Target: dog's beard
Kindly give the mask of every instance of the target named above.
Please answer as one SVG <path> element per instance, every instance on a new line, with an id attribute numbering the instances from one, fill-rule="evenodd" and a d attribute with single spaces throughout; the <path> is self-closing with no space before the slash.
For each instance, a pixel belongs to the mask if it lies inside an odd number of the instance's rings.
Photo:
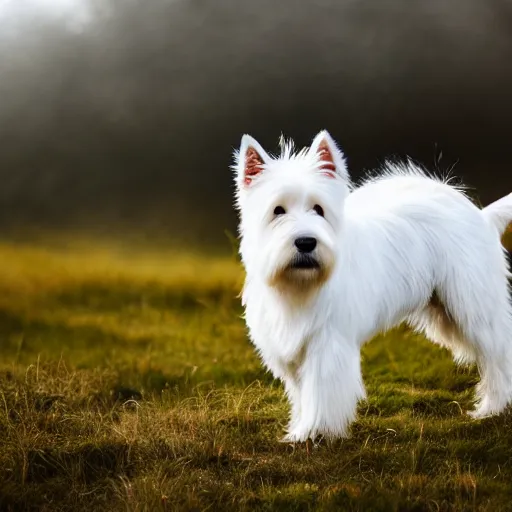
<path id="1" fill-rule="evenodd" d="M 314 256 L 307 254 L 297 254 L 292 259 L 288 266 L 284 270 L 282 274 L 282 280 L 286 281 L 288 286 L 293 285 L 303 288 L 314 288 L 319 285 L 324 281 L 325 268 L 320 263 Z"/>
<path id="2" fill-rule="evenodd" d="M 295 253 L 287 262 L 279 266 L 273 274 L 270 281 L 271 286 L 286 291 L 312 291 L 316 289 L 326 282 L 330 275 L 332 265 L 322 259 L 319 254 L 309 254 Z"/>

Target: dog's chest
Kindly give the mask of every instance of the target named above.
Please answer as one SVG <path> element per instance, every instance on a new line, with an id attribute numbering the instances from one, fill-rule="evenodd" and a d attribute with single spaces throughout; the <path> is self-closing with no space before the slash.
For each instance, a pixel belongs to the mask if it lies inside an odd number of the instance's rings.
<path id="1" fill-rule="evenodd" d="M 315 338 L 323 327 L 325 320 L 317 311 L 302 310 L 298 311 L 282 305 L 271 298 L 261 296 L 247 301 L 246 308 L 246 320 L 253 342 L 267 363 L 277 362 L 283 366 L 295 365 L 302 357 L 310 341 Z"/>

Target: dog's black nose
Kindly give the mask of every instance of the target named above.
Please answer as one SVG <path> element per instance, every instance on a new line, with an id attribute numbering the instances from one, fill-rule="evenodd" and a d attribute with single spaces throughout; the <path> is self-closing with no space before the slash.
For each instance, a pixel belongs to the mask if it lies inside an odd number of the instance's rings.
<path id="1" fill-rule="evenodd" d="M 304 253 L 308 253 L 312 252 L 315 248 L 317 244 L 317 240 L 315 238 L 311 237 L 300 237 L 302 238 L 297 238 L 295 241 L 295 245 L 299 252 Z"/>

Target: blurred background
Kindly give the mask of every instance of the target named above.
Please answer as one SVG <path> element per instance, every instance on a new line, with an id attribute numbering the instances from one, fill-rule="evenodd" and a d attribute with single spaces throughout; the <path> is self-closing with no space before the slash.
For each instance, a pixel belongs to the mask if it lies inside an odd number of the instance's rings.
<path id="1" fill-rule="evenodd" d="M 115 236 L 137 234 L 174 243 L 228 245 L 224 230 L 236 231 L 236 217 L 232 207 L 231 156 L 243 133 L 251 133 L 270 151 L 275 150 L 281 131 L 294 138 L 299 146 L 307 145 L 318 130 L 327 128 L 345 150 L 352 175 L 357 178 L 389 156 L 412 157 L 433 170 L 460 175 L 484 205 L 512 190 L 510 147 L 512 108 L 512 3 L 507 0 L 447 0 L 413 1 L 316 0 L 308 2 L 257 0 L 0 0 L 0 230 L 4 237 L 59 230 Z"/>

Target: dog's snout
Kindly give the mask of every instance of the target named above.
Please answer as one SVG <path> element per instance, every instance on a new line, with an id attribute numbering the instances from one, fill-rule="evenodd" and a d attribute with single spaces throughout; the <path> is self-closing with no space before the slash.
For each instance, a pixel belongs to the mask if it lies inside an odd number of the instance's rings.
<path id="1" fill-rule="evenodd" d="M 317 240 L 315 238 L 311 237 L 300 237 L 295 240 L 295 245 L 299 252 L 304 253 L 308 253 L 312 252 L 315 248 L 317 244 Z"/>

